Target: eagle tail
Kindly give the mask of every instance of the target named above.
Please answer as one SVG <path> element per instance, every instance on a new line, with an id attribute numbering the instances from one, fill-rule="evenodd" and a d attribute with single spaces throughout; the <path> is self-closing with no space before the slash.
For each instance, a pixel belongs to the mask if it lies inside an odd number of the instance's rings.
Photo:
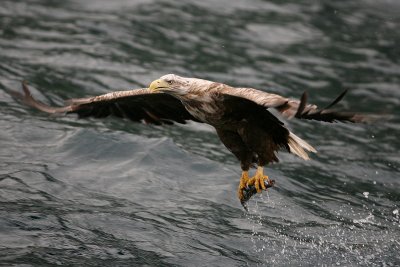
<path id="1" fill-rule="evenodd" d="M 312 152 L 315 153 L 317 152 L 316 149 L 309 144 L 305 141 L 297 136 L 293 133 L 289 131 L 288 141 L 288 145 L 290 149 L 290 152 L 297 155 L 305 160 L 309 160 L 309 157 L 306 151 Z"/>

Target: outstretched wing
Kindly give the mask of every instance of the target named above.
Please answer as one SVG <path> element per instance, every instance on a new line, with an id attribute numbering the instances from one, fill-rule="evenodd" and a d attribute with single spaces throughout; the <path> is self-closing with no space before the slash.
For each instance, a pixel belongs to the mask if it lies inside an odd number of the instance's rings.
<path id="1" fill-rule="evenodd" d="M 335 99 L 331 104 L 324 108 L 320 109 L 315 105 L 311 104 L 307 104 L 307 93 L 304 92 L 300 100 L 286 98 L 276 94 L 272 94 L 254 89 L 250 88 L 231 88 L 224 90 L 224 93 L 245 98 L 254 102 L 267 108 L 274 108 L 278 111 L 285 117 L 289 119 L 293 118 L 323 121 L 328 122 L 335 122 L 339 121 L 344 122 L 368 122 L 372 120 L 372 116 L 358 114 L 353 112 L 344 112 L 330 109 L 339 102 L 340 102 L 347 92 L 347 89 Z"/>
<path id="2" fill-rule="evenodd" d="M 33 98 L 31 93 L 27 87 L 26 83 L 22 83 L 24 94 L 14 91 L 14 95 L 19 98 L 28 105 L 42 111 L 53 114 L 62 113 L 76 113 L 81 118 L 89 117 L 100 118 L 111 116 L 122 118 L 127 118 L 136 122 L 142 121 L 158 125 L 165 124 L 172 124 L 175 122 L 184 124 L 188 120 L 197 121 L 184 107 L 181 101 L 168 94 L 160 93 L 152 93 L 146 88 L 124 91 L 118 91 L 102 95 L 87 98 L 73 99 L 67 101 L 68 106 L 58 107 L 51 107 Z"/>
<path id="3" fill-rule="evenodd" d="M 296 112 L 294 116 L 299 119 L 317 120 L 321 121 L 330 122 L 336 122 L 336 121 L 357 123 L 362 122 L 368 122 L 372 120 L 372 116 L 363 115 L 352 112 L 338 111 L 330 109 L 339 102 L 340 102 L 347 92 L 347 90 L 345 90 L 330 104 L 324 108 L 319 109 L 315 106 L 307 104 L 307 99 L 308 97 L 307 92 L 304 92 L 302 96 L 300 101 L 296 103 L 298 107 Z"/>
<path id="4" fill-rule="evenodd" d="M 345 90 L 331 103 L 324 108 L 319 108 L 315 105 L 307 104 L 307 99 L 308 97 L 307 92 L 304 92 L 300 100 L 290 100 L 285 104 L 276 108 L 283 114 L 289 117 L 294 117 L 300 119 L 315 120 L 329 122 L 350 122 L 357 123 L 364 122 L 369 122 L 374 120 L 373 116 L 360 114 L 354 112 L 340 111 L 332 109 L 331 108 L 341 101 L 347 92 L 347 90 Z"/>

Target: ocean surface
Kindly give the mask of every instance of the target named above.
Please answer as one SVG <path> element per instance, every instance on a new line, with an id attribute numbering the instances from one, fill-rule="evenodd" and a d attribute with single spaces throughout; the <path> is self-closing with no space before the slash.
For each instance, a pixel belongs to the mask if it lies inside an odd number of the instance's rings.
<path id="1" fill-rule="evenodd" d="M 400 2 L 396 0 L 299 1 L 223 0 L 218 1 L 82 0 L 1 0 L 0 9 L 0 266 L 389 266 L 400 266 L 400 31 Z M 286 126 L 319 150 L 308 162 L 283 152 L 279 154 L 281 162 L 267 167 L 265 172 L 276 181 L 276 187 L 251 199 L 247 214 L 235 197 L 240 175 L 240 165 L 221 143 L 211 127 L 194 123 L 164 127 L 133 123 L 112 118 L 79 120 L 74 116 L 52 116 L 30 108 L 12 98 L 9 90 L 21 90 L 20 82 L 26 79 L 38 100 L 54 105 L 62 105 L 64 100 L 147 86 L 153 80 L 167 73 L 212 80 L 236 86 L 250 87 L 297 98 L 307 89 L 310 102 L 325 106 L 345 89 L 350 91 L 338 108 L 382 115 L 380 119 L 371 124 L 333 124 L 308 121 L 285 120 Z"/>

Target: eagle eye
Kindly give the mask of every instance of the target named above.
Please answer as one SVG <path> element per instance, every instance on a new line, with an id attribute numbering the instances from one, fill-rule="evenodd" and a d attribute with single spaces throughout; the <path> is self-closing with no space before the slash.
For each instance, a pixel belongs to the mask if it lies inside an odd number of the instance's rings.
<path id="1" fill-rule="evenodd" d="M 170 85 L 172 85 L 173 81 L 171 80 L 166 80 L 166 82 Z"/>

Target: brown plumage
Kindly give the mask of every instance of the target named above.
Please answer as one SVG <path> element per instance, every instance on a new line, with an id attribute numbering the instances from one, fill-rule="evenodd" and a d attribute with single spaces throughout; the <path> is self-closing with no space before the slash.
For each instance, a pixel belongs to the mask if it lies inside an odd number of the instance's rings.
<path id="1" fill-rule="evenodd" d="M 135 122 L 145 121 L 143 122 L 160 125 L 163 124 L 172 124 L 173 122 L 184 123 L 188 120 L 197 120 L 187 112 L 178 99 L 169 95 L 162 93 L 153 93 L 147 88 L 124 91 L 118 91 L 98 96 L 78 99 L 71 99 L 66 101 L 68 105 L 63 107 L 52 107 L 34 99 L 31 94 L 25 82 L 23 82 L 22 86 L 24 94 L 17 92 L 12 92 L 16 97 L 22 99 L 24 103 L 39 110 L 53 114 L 63 114 L 76 113 L 80 119 L 88 117 L 101 118 L 112 116 L 128 119 Z"/>
<path id="2" fill-rule="evenodd" d="M 241 162 L 242 175 L 238 191 L 239 198 L 244 205 L 243 191 L 249 186 L 255 186 L 257 193 L 266 188 L 265 183 L 269 178 L 263 174 L 263 167 L 269 163 L 278 161 L 276 151 L 283 149 L 304 159 L 309 159 L 307 152 L 317 152 L 312 146 L 289 131 L 280 120 L 270 113 L 268 109 L 273 108 L 280 112 L 283 117 L 332 122 L 338 121 L 349 122 L 367 122 L 368 117 L 349 112 L 340 112 L 330 109 L 342 99 L 346 91 L 324 109 L 319 109 L 314 105 L 307 104 L 307 93 L 303 94 L 301 100 L 294 100 L 250 88 L 236 88 L 223 84 L 200 79 L 179 77 L 170 73 L 151 83 L 149 88 L 115 92 L 93 97 L 69 100 L 67 106 L 61 107 L 51 107 L 34 99 L 25 83 L 23 85 L 24 94 L 14 93 L 28 105 L 48 113 L 76 113 L 81 118 L 89 117 L 100 118 L 111 116 L 160 125 L 164 124 L 183 123 L 189 120 L 206 123 L 214 126 L 219 137 L 223 143 Z M 248 178 L 248 170 L 255 163 L 258 167 L 256 174 L 253 178 Z"/>

